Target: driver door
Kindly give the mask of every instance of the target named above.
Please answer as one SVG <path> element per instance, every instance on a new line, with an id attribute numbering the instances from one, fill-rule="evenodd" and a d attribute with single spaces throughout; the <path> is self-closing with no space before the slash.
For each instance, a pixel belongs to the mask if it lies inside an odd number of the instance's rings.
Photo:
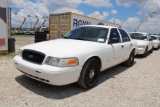
<path id="1" fill-rule="evenodd" d="M 112 54 L 113 55 L 109 54 L 108 57 L 108 61 L 111 66 L 113 66 L 117 64 L 122 62 L 123 56 L 124 52 L 123 54 L 124 48 L 124 44 L 123 44 L 119 33 L 117 29 L 116 28 L 112 28 L 110 32 L 109 38 L 107 39 L 109 39 L 108 42 L 109 47 L 110 47 L 108 51 L 110 51 Z"/>

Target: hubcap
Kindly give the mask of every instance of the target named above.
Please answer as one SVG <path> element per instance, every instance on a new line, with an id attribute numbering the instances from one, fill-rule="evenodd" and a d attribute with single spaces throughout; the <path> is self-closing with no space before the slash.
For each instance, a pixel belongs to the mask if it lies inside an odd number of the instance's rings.
<path id="1" fill-rule="evenodd" d="M 94 70 L 91 70 L 89 76 L 91 78 L 93 78 L 95 74 Z"/>
<path id="2" fill-rule="evenodd" d="M 133 60 L 133 56 L 131 56 L 131 63 Z"/>

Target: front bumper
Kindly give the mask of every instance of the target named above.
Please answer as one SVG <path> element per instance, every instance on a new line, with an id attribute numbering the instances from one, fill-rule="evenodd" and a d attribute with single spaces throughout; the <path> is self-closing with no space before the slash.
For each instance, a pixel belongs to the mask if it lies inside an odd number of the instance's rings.
<path id="1" fill-rule="evenodd" d="M 35 79 L 39 81 L 53 85 L 65 85 L 76 82 L 78 81 L 82 67 L 77 66 L 71 67 L 65 67 L 59 68 L 61 67 L 56 67 L 48 65 L 43 64 L 41 65 L 36 64 L 23 60 L 20 56 L 16 56 L 14 59 L 15 64 L 16 68 L 26 75 L 27 76 L 31 78 Z"/>
<path id="2" fill-rule="evenodd" d="M 145 50 L 145 48 L 137 48 L 137 54 L 139 55 L 144 54 Z"/>
<path id="3" fill-rule="evenodd" d="M 158 44 L 154 44 L 153 47 L 155 49 L 156 49 L 160 46 Z"/>

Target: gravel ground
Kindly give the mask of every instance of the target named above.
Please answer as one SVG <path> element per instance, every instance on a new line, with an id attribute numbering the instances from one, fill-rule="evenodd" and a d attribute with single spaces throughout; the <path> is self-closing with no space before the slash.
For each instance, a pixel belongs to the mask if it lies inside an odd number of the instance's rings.
<path id="1" fill-rule="evenodd" d="M 6 56 L 0 57 L 0 107 L 57 107 L 115 107 L 160 107 L 160 50 L 155 51 L 146 58 L 136 57 L 134 66 L 128 68 L 122 65 L 117 66 L 107 70 L 101 73 L 100 78 L 98 85 L 94 88 L 90 90 L 86 90 L 79 87 L 76 83 L 64 86 L 59 87 L 46 84 L 37 81 L 29 78 L 25 76 L 21 73 L 14 67 L 13 58 Z M 16 38 L 16 52 L 22 46 L 28 44 L 33 43 L 34 39 L 30 37 L 28 38 Z"/>

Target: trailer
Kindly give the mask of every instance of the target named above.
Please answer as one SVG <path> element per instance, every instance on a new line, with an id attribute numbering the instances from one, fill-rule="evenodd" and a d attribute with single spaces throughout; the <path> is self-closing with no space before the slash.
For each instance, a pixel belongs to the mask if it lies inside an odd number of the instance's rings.
<path id="1" fill-rule="evenodd" d="M 72 29 L 80 26 L 87 25 L 104 25 L 113 26 L 120 27 L 123 25 L 119 24 L 118 24 L 102 20 L 101 20 L 94 18 L 78 14 L 70 12 L 65 12 L 67 13 L 50 14 L 49 19 L 50 19 L 49 22 L 49 26 L 50 30 L 49 31 L 50 39 L 55 39 L 59 38 L 63 35 L 65 34 Z"/>
<path id="2" fill-rule="evenodd" d="M 10 31 L 9 33 L 10 29 L 10 13 L 9 15 L 10 11 L 10 10 L 7 5 L 8 3 L 8 1 L 6 0 L 0 0 L 0 53 L 8 53 L 8 40 L 9 36 L 7 35 L 10 35 Z"/>

